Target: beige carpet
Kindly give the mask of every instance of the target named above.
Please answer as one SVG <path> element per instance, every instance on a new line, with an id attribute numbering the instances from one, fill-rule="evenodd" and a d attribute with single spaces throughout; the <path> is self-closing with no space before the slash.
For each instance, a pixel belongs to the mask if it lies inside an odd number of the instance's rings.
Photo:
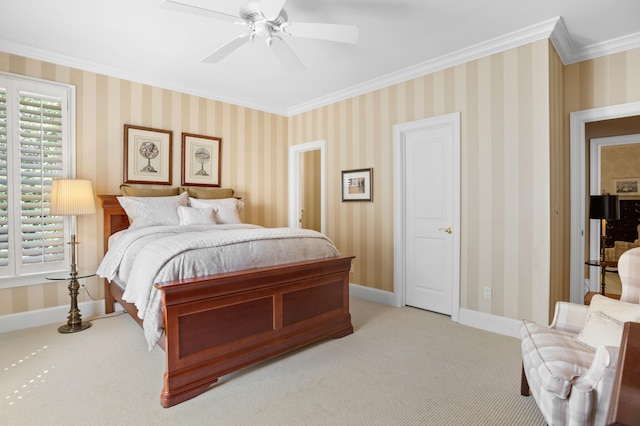
<path id="1" fill-rule="evenodd" d="M 459 325 L 444 316 L 410 308 L 393 308 L 351 298 L 351 308 L 355 333 L 342 339 L 328 340 L 224 377 L 205 394 L 170 409 L 164 409 L 159 405 L 164 359 L 162 349 L 147 352 L 141 329 L 127 315 L 95 320 L 91 328 L 78 334 L 64 335 L 57 333 L 57 324 L 15 332 L 0 334 L 0 423 L 7 425 L 99 424 L 238 425 L 545 425 L 533 398 L 519 396 L 519 383 L 521 370 L 519 340 Z"/>

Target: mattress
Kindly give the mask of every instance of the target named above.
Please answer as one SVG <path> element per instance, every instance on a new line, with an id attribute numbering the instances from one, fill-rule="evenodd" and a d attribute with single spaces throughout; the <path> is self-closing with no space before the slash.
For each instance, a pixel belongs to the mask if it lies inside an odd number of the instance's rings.
<path id="1" fill-rule="evenodd" d="M 334 244 L 324 235 L 315 231 L 291 228 L 266 228 L 249 224 L 222 225 L 154 226 L 130 229 L 121 232 L 109 242 L 109 248 L 97 271 L 98 275 L 111 281 L 117 281 L 124 289 L 123 298 L 137 307 L 139 316 L 143 321 L 145 336 L 150 350 L 155 346 L 162 335 L 164 327 L 161 305 L 161 293 L 154 287 L 155 283 L 198 277 L 215 274 L 327 258 L 341 255 Z"/>

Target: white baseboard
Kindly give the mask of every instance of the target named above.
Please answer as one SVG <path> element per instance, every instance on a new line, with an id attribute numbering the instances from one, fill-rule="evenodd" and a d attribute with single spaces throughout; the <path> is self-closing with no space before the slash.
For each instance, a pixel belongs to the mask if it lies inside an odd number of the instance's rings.
<path id="1" fill-rule="evenodd" d="M 350 283 L 349 287 L 350 295 L 364 300 L 372 302 L 386 305 L 395 306 L 394 294 L 390 292 L 373 288 L 367 287 L 352 283 Z"/>
<path id="2" fill-rule="evenodd" d="M 0 316 L 0 333 L 19 330 L 34 327 L 57 323 L 61 325 L 66 324 L 69 311 L 69 305 L 64 306 L 60 306 Z M 83 320 L 96 316 L 104 314 L 104 300 L 84 302 L 78 304 Z"/>
<path id="3" fill-rule="evenodd" d="M 521 321 L 486 313 L 461 308 L 459 314 L 459 324 L 481 329 L 487 331 L 520 339 L 520 333 Z"/>
<path id="4" fill-rule="evenodd" d="M 0 333 L 56 323 L 65 324 L 69 309 L 68 305 L 55 307 L 0 316 Z M 499 316 L 461 308 L 459 312 L 459 323 L 468 326 L 512 337 L 519 338 L 520 321 Z M 390 292 L 350 283 L 350 295 L 368 301 L 395 307 L 395 295 Z M 100 300 L 80 303 L 79 308 L 84 319 L 104 314 L 104 302 Z"/>
<path id="5" fill-rule="evenodd" d="M 459 311 L 458 321 L 460 324 L 507 336 L 521 338 L 519 333 L 521 321 L 462 308 Z M 394 293 L 350 283 L 350 295 L 365 300 L 376 303 L 392 306 L 396 306 Z"/>

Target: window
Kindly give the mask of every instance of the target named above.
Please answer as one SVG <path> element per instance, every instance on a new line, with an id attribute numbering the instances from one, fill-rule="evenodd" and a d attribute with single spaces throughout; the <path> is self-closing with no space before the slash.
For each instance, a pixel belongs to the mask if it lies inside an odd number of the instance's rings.
<path id="1" fill-rule="evenodd" d="M 70 86 L 0 73 L 0 288 L 43 282 L 46 273 L 68 269 L 68 248 L 64 241 L 69 241 L 69 231 L 62 216 L 49 216 L 49 206 L 51 183 L 54 178 L 71 177 L 74 153 L 72 124 L 74 89 Z"/>

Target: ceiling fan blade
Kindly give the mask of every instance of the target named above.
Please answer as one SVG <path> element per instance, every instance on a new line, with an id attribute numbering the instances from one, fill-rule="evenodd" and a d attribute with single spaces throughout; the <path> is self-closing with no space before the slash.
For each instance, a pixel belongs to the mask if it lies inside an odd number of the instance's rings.
<path id="1" fill-rule="evenodd" d="M 294 72 L 300 72 L 305 69 L 304 65 L 295 53 L 288 44 L 278 37 L 274 37 L 271 41 L 270 46 L 274 54 L 283 66 L 288 70 Z"/>
<path id="2" fill-rule="evenodd" d="M 277 17 L 284 6 L 287 0 L 260 0 L 260 8 L 265 18 L 269 19 Z"/>
<path id="3" fill-rule="evenodd" d="M 208 63 L 216 63 L 218 62 L 246 43 L 250 40 L 250 35 L 246 34 L 245 35 L 241 35 L 233 39 L 210 54 L 201 59 L 201 62 Z"/>
<path id="4" fill-rule="evenodd" d="M 295 22 L 286 27 L 286 32 L 294 36 L 301 37 L 319 39 L 353 44 L 357 43 L 359 33 L 359 29 L 357 26 L 349 25 L 314 23 L 299 23 Z"/>
<path id="5" fill-rule="evenodd" d="M 163 0 L 159 6 L 164 9 L 186 13 L 194 15 L 203 16 L 226 21 L 235 22 L 239 21 L 240 17 L 197 6 L 191 2 L 184 0 Z"/>

